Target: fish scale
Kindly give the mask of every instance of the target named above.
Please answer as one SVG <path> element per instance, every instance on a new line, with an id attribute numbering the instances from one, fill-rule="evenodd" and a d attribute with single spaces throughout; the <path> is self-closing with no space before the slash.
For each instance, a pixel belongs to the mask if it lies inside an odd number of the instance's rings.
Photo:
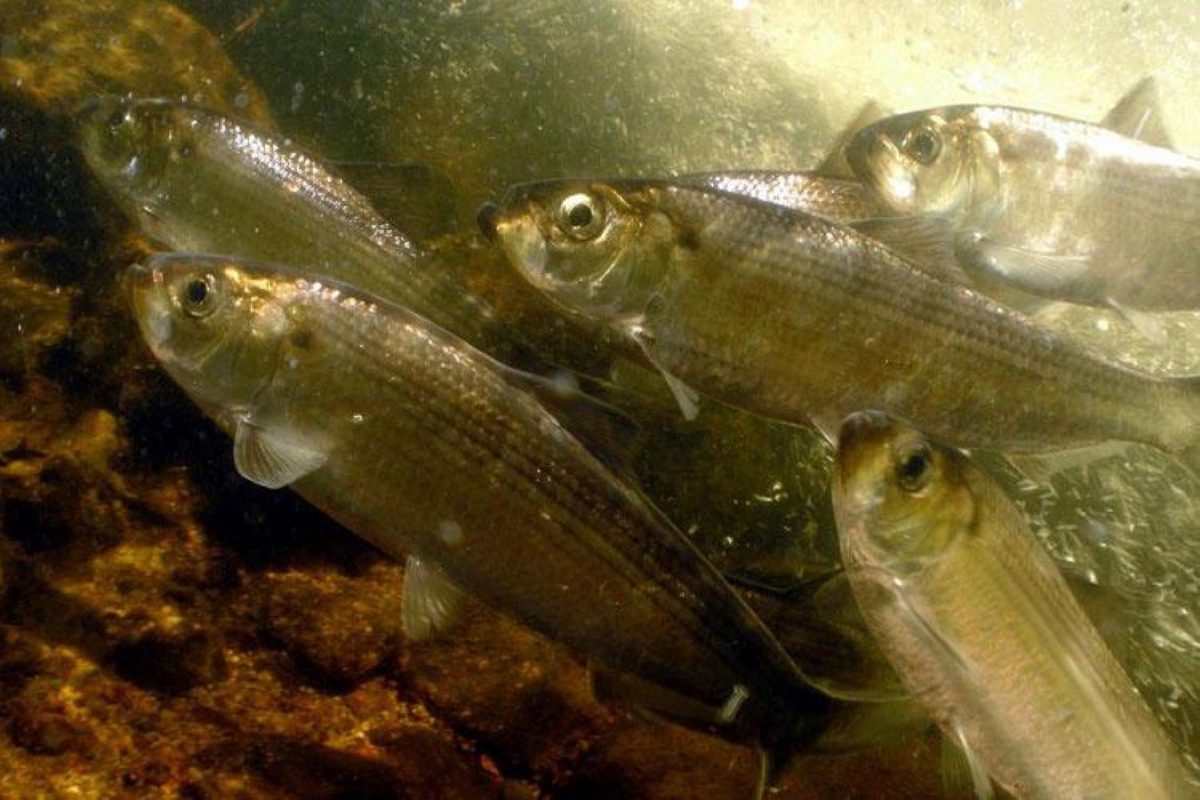
<path id="1" fill-rule="evenodd" d="M 1106 430 L 1102 438 L 1150 438 L 1153 444 L 1168 444 L 1138 425 L 1107 422 L 1127 418 L 1131 397 L 1145 410 L 1157 409 L 1157 386 L 1161 383 L 1081 352 L 1002 307 L 968 290 L 935 282 L 879 246 L 846 231 L 813 219 L 793 222 L 784 216 L 679 190 L 667 190 L 660 199 L 668 215 L 677 210 L 683 224 L 698 224 L 706 216 L 718 216 L 723 224 L 702 229 L 705 244 L 713 246 L 712 259 L 680 261 L 678 306 L 660 295 L 643 325 L 656 332 L 656 346 L 665 348 L 667 330 L 673 346 L 688 339 L 692 325 L 738 330 L 744 339 L 756 327 L 751 317 L 774 302 L 787 310 L 769 318 L 782 328 L 770 338 L 779 348 L 800 340 L 795 358 L 771 362 L 796 382 L 807 382 L 819 412 L 823 402 L 843 403 L 840 412 L 872 404 L 850 380 L 822 380 L 821 370 L 793 370 L 820 334 L 794 322 L 812 308 L 838 309 L 837 319 L 864 321 L 848 333 L 860 341 L 878 331 L 877 346 L 871 355 L 884 362 L 891 358 L 918 368 L 938 364 L 936 352 L 946 349 L 964 350 L 977 376 L 981 360 L 1002 372 L 995 379 L 1012 382 L 1025 374 L 1032 387 L 1060 394 L 1072 392 L 1071 406 L 1112 386 L 1104 399 L 1110 402 L 1084 430 Z M 714 282 L 737 294 L 722 306 L 730 315 L 720 320 L 671 315 L 682 309 L 714 315 L 712 303 L 696 309 L 686 305 L 696 286 L 690 285 L 707 266 Z M 686 364 L 664 359 L 664 367 L 707 389 L 704 376 L 693 374 Z M 971 418 L 986 419 L 986 415 L 967 414 L 958 432 L 964 444 L 976 443 L 968 433 Z M 921 380 L 900 366 L 889 379 L 919 384 Z M 903 339 L 912 346 L 891 352 L 884 346 L 889 338 Z M 1052 418 L 1055 412 L 1042 404 L 1037 413 Z M 746 363 L 746 369 L 762 368 L 762 360 Z M 804 417 L 806 409 L 792 409 L 793 417 Z M 939 373 L 932 380 L 945 382 L 946 374 Z M 742 232 L 724 236 L 727 230 L 740 228 Z M 966 378 L 960 369 L 949 374 Z"/>
<path id="2" fill-rule="evenodd" d="M 404 233 L 379 214 L 368 199 L 312 157 L 288 141 L 222 114 L 189 104 L 165 100 L 100 97 L 85 105 L 78 114 L 83 152 L 92 169 L 131 217 L 150 235 L 178 251 L 231 254 L 311 269 L 410 308 L 481 347 L 505 349 L 512 344 L 512 332 L 500 333 L 489 304 L 469 292 L 442 259 L 424 252 Z"/>
<path id="3" fill-rule="evenodd" d="M 1197 795 L 1175 749 L 1033 535 L 1023 517 L 995 483 L 957 451 L 928 440 L 907 425 L 876 413 L 852 415 L 843 425 L 833 492 L 843 558 L 859 605 L 872 631 L 908 688 L 953 740 L 959 733 L 994 779 L 1021 798 L 1183 798 Z M 897 467 L 920 451 L 919 483 L 905 489 Z"/>
<path id="4" fill-rule="evenodd" d="M 414 550 L 441 567 L 454 582 L 525 624 L 604 663 L 718 709 L 743 687 L 750 692 L 724 731 L 734 739 L 757 737 L 766 747 L 814 734 L 829 700 L 810 688 L 773 636 L 678 530 L 598 461 L 534 399 L 510 383 L 509 370 L 404 308 L 367 298 L 348 287 L 216 257 L 161 256 L 134 272 L 132 291 L 144 334 L 170 373 L 206 408 L 232 404 L 206 369 L 226 369 L 224 361 L 188 359 L 182 331 L 195 329 L 183 312 L 168 325 L 154 323 L 160 314 L 173 315 L 169 287 L 193 276 L 216 275 L 231 297 L 256 296 L 260 314 L 287 320 L 264 336 L 235 316 L 211 331 L 221 348 L 259 348 L 274 354 L 244 412 L 254 427 L 308 442 L 331 441 L 325 464 L 295 481 L 296 492 L 390 555 L 403 556 Z M 459 532 L 452 542 L 438 532 L 449 525 Z"/>
<path id="5" fill-rule="evenodd" d="M 846 152 L 855 173 L 873 189 L 877 200 L 894 213 L 933 214 L 953 221 L 959 233 L 976 239 L 961 251 L 964 268 L 1034 293 L 1075 302 L 1152 310 L 1187 310 L 1200 306 L 1200 262 L 1195 255 L 1200 219 L 1200 161 L 1093 124 L 1030 110 L 988 106 L 956 105 L 899 115 L 868 125 L 854 137 Z M 933 157 L 922 163 L 903 149 L 907 135 L 919 131 L 941 142 Z"/>
<path id="6" fill-rule="evenodd" d="M 662 181 L 593 182 L 564 179 L 511 188 L 493 226 L 511 261 L 534 286 L 577 315 L 603 321 L 640 339 L 650 360 L 672 379 L 732 405 L 770 417 L 797 423 L 839 417 L 862 407 L 890 410 L 957 444 L 1013 450 L 1041 450 L 1117 439 L 1140 441 L 1193 459 L 1200 429 L 1200 383 L 1154 378 L 1109 360 L 1033 324 L 1024 317 L 968 289 L 936 279 L 873 240 L 827 219 L 701 188 Z M 563 234 L 567 220 L 555 216 L 561 203 L 590 195 L 605 223 L 577 236 Z"/>

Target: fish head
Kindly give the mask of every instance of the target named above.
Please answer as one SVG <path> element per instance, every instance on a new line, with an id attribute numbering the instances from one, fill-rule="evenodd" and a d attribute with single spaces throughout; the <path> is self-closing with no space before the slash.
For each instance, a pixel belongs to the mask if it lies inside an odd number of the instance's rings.
<path id="1" fill-rule="evenodd" d="M 108 95 L 92 98 L 78 107 L 75 116 L 80 148 L 89 166 L 109 190 L 135 203 L 151 202 L 168 172 L 174 166 L 188 161 L 196 146 L 197 133 L 190 117 L 190 108 L 184 104 L 162 99 L 142 99 Z"/>
<path id="2" fill-rule="evenodd" d="M 897 114 L 867 126 L 854 135 L 847 147 L 846 156 L 853 170 L 892 211 L 899 213 L 919 213 L 960 217 L 967 214 L 978 190 L 994 182 L 982 179 L 995 165 L 995 146 L 988 146 L 988 133 L 976 124 L 968 106 Z"/>
<path id="3" fill-rule="evenodd" d="M 479 220 L 485 234 L 500 245 L 511 263 L 529 283 L 569 312 L 593 320 L 610 323 L 638 316 L 645 308 L 666 271 L 673 232 L 669 220 L 646 202 L 646 187 L 624 187 L 588 180 L 558 180 L 513 186 L 497 206 L 486 206 Z"/>
<path id="4" fill-rule="evenodd" d="M 301 290 L 299 282 L 289 283 L 257 273 L 252 267 L 223 257 L 180 254 L 161 254 L 128 268 L 124 282 L 139 328 L 151 351 L 172 377 L 199 403 L 227 411 L 247 408 L 271 380 L 284 353 L 283 343 L 296 332 L 297 324 L 289 309 L 289 296 Z"/>
<path id="5" fill-rule="evenodd" d="M 906 423 L 879 412 L 853 413 L 840 425 L 833 494 L 844 556 L 849 563 L 877 565 L 897 574 L 915 571 L 932 562 L 963 531 L 969 529 L 977 509 L 968 481 L 968 465 L 961 451 L 939 444 Z"/>

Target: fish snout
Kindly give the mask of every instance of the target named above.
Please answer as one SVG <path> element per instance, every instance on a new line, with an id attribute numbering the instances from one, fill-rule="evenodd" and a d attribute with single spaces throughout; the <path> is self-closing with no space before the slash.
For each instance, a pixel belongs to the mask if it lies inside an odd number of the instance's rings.
<path id="1" fill-rule="evenodd" d="M 501 213 L 499 206 L 491 202 L 485 202 L 480 208 L 475 219 L 482 234 L 488 241 L 493 242 L 497 241 L 497 224 Z"/>
<path id="2" fill-rule="evenodd" d="M 144 291 L 156 282 L 157 270 L 147 264 L 139 262 L 128 266 L 121 277 L 121 287 L 125 295 L 132 299 L 138 294 Z"/>
<path id="3" fill-rule="evenodd" d="M 873 410 L 865 410 L 852 413 L 845 418 L 840 426 L 838 439 L 840 444 L 848 440 L 859 438 L 870 433 L 881 431 L 889 426 L 892 420 L 885 412 Z"/>

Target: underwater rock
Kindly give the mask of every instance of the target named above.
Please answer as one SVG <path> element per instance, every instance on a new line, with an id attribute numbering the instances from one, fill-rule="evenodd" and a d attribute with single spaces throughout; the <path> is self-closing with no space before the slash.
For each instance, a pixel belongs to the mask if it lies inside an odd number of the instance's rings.
<path id="1" fill-rule="evenodd" d="M 213 35 L 172 3 L 137 0 L 100 0 L 86 3 L 69 0 L 5 3 L 5 32 L 0 50 L 0 92 L 13 92 L 38 108 L 64 114 L 92 95 L 116 93 L 186 98 L 263 123 L 271 120 L 264 100 L 257 88 L 238 73 Z M 10 132 L 20 138 L 20 130 Z"/>
<path id="2" fill-rule="evenodd" d="M 268 574 L 261 577 L 266 583 L 261 624 L 264 635 L 280 644 L 302 669 L 314 671 L 317 682 L 333 687 L 354 686 L 388 663 L 398 652 L 402 635 L 401 626 L 402 566 L 391 562 L 382 562 L 355 578 L 320 568 Z"/>
<path id="3" fill-rule="evenodd" d="M 108 661 L 117 675 L 143 688 L 169 695 L 181 694 L 197 686 L 220 680 L 228 673 L 219 642 L 211 631 L 196 630 L 185 634 L 166 635 L 154 632 L 128 642 L 122 642 L 113 647 L 108 656 Z"/>
<path id="4" fill-rule="evenodd" d="M 70 307 L 75 291 L 71 288 L 44 283 L 30 276 L 31 269 L 25 256 L 30 249 L 23 244 L 0 240 L 0 379 L 11 384 L 20 384 L 26 375 L 37 368 L 50 350 L 68 336 Z"/>

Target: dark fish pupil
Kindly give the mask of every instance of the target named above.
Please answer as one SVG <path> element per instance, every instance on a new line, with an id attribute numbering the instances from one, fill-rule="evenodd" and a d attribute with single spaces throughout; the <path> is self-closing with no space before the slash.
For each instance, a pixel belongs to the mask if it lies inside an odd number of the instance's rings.
<path id="1" fill-rule="evenodd" d="M 117 110 L 112 112 L 108 119 L 107 124 L 110 128 L 119 128 L 125 123 L 126 117 L 124 110 Z"/>
<path id="2" fill-rule="evenodd" d="M 901 471 L 902 476 L 910 481 L 919 479 L 926 469 L 927 463 L 925 455 L 918 453 L 910 456 L 905 460 L 902 466 Z"/>
<path id="3" fill-rule="evenodd" d="M 190 282 L 185 288 L 185 296 L 189 304 L 196 306 L 200 305 L 207 299 L 209 289 L 206 281 L 201 279 L 197 279 Z"/>
<path id="4" fill-rule="evenodd" d="M 579 203 L 569 210 L 567 217 L 571 226 L 578 228 L 582 228 L 587 226 L 593 221 L 593 214 L 591 209 L 584 203 Z"/>
<path id="5" fill-rule="evenodd" d="M 896 477 L 902 489 L 909 492 L 916 492 L 924 486 L 924 481 L 929 465 L 929 452 L 924 445 L 916 445 L 910 451 L 903 455 L 896 466 Z"/>
<path id="6" fill-rule="evenodd" d="M 933 133 L 926 131 L 921 131 L 912 139 L 911 150 L 912 156 L 918 161 L 925 164 L 932 162 L 938 156 L 938 141 Z"/>

